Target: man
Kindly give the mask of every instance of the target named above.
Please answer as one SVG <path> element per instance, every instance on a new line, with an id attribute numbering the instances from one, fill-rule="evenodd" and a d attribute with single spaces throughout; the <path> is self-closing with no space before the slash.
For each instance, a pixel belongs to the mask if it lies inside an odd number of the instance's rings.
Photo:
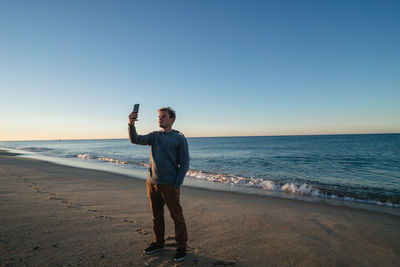
<path id="1" fill-rule="evenodd" d="M 131 143 L 151 146 L 150 155 L 150 167 L 147 182 L 147 194 L 152 210 L 152 215 L 154 235 L 153 241 L 150 246 L 143 251 L 147 254 L 153 254 L 163 249 L 165 241 L 164 238 L 165 227 L 164 220 L 164 204 L 166 204 L 169 210 L 175 226 L 175 238 L 177 242 L 177 250 L 174 259 L 178 261 L 182 261 L 186 254 L 187 230 L 181 206 L 179 202 L 180 191 L 180 187 L 189 168 L 189 157 L 187 140 L 180 132 L 171 129 L 176 117 L 175 111 L 168 107 L 158 109 L 160 131 L 155 131 L 146 135 L 138 135 L 134 124 L 138 116 L 137 112 L 132 112 L 129 116 L 129 135 Z"/>

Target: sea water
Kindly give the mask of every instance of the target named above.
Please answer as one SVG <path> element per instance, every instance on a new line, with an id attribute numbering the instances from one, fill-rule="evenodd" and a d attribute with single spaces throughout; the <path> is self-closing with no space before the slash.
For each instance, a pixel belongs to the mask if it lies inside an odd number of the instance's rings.
<path id="1" fill-rule="evenodd" d="M 400 134 L 368 134 L 364 135 L 331 135 L 285 136 L 227 137 L 188 138 L 190 157 L 190 166 L 185 183 L 194 186 L 200 186 L 222 190 L 232 190 L 258 194 L 265 192 L 276 192 L 280 194 L 325 199 L 337 199 L 345 201 L 360 202 L 400 208 Z M 0 148 L 19 150 L 29 156 L 64 164 L 113 171 L 146 179 L 149 157 L 149 146 L 132 145 L 128 139 L 114 139 L 112 140 L 70 140 L 48 141 L 26 141 L 0 142 Z"/>

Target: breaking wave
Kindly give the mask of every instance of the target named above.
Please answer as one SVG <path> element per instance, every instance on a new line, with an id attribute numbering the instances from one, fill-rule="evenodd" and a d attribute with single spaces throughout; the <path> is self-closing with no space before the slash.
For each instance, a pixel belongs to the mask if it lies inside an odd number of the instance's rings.
<path id="1" fill-rule="evenodd" d="M 78 154 L 74 157 L 86 160 L 90 159 L 104 161 L 112 163 L 121 164 L 132 164 L 141 166 L 146 167 L 150 166 L 149 165 L 145 163 L 141 162 L 131 161 L 126 161 L 113 158 L 109 157 L 98 156 L 94 156 L 90 154 L 86 153 L 82 153 L 84 154 Z"/>
<path id="2" fill-rule="evenodd" d="M 393 207 L 400 207 L 400 200 L 387 198 L 386 199 L 379 196 L 376 196 L 371 199 L 367 199 L 359 198 L 355 192 L 351 193 L 335 188 L 337 189 L 331 191 L 326 189 L 318 188 L 317 186 L 306 183 L 297 183 L 293 182 L 281 183 L 277 181 L 268 180 L 257 178 L 250 178 L 237 176 L 226 174 L 219 174 L 197 170 L 190 169 L 186 175 L 211 182 L 256 188 L 273 191 L 305 196 L 324 198 L 331 199 L 350 201 Z"/>

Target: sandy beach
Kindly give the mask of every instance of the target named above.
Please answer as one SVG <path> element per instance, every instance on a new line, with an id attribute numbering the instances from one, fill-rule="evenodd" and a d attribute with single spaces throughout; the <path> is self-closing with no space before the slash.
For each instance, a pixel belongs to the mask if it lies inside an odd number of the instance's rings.
<path id="1" fill-rule="evenodd" d="M 188 255 L 181 264 L 170 261 L 175 252 L 172 221 L 166 209 L 166 224 L 167 245 L 165 251 L 149 256 L 143 254 L 143 250 L 152 239 L 151 214 L 145 191 L 145 181 L 126 176 L 105 172 L 64 166 L 32 159 L 18 157 L 11 153 L 0 151 L 0 266 L 113 266 L 276 266 L 397 266 L 400 261 L 400 216 L 319 202 L 307 202 L 296 200 L 208 190 L 183 186 L 181 200 L 189 232 Z"/>

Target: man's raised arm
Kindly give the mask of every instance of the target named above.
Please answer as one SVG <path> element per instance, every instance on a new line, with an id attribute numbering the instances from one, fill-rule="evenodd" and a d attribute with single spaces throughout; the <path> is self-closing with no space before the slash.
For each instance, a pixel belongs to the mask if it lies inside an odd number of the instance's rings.
<path id="1" fill-rule="evenodd" d="M 131 112 L 129 116 L 128 129 L 130 141 L 131 143 L 143 145 L 151 145 L 152 133 L 145 135 L 138 135 L 136 131 L 135 124 L 134 126 L 136 119 L 137 121 L 137 112 Z"/>

